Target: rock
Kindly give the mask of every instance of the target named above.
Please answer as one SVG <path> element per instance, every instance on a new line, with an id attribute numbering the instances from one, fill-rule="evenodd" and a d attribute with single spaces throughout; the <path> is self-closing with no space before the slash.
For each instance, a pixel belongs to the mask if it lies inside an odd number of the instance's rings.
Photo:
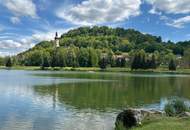
<path id="1" fill-rule="evenodd" d="M 115 126 L 116 124 L 116 128 L 120 127 L 118 125 L 122 124 L 126 129 L 136 126 L 140 124 L 141 124 L 142 119 L 141 115 L 142 116 L 140 111 L 135 109 L 130 109 L 126 110 L 122 112 L 117 116 Z"/>
<path id="2" fill-rule="evenodd" d="M 142 124 L 142 120 L 147 117 L 149 117 L 157 115 L 162 115 L 165 113 L 161 111 L 152 110 L 138 109 L 129 109 L 127 110 L 126 110 L 122 112 L 117 116 L 115 126 L 116 124 L 116 128 L 118 128 L 118 125 L 122 124 L 126 129 L 136 126 L 140 125 Z"/>
<path id="3" fill-rule="evenodd" d="M 190 116 L 190 112 L 185 112 L 181 114 L 180 117 L 185 117 L 189 118 Z"/>
<path id="4" fill-rule="evenodd" d="M 166 114 L 162 111 L 154 110 L 148 110 L 142 109 L 140 110 L 143 117 L 143 118 L 152 116 L 156 116 L 157 115 L 158 116 Z"/>
<path id="5" fill-rule="evenodd" d="M 189 117 L 190 117 L 190 112 L 185 112 L 185 115 Z"/>

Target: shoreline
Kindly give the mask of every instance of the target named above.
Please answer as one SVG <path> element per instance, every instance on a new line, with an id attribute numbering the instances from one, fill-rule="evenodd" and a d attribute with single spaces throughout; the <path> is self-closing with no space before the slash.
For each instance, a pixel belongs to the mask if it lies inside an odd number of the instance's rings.
<path id="1" fill-rule="evenodd" d="M 61 71 L 59 72 L 64 71 L 72 71 L 95 72 L 121 72 L 126 73 L 124 72 L 129 73 L 157 73 L 174 74 L 185 74 L 190 75 L 190 69 L 179 69 L 175 71 L 170 71 L 166 68 L 158 68 L 154 70 L 151 69 L 147 70 L 130 70 L 132 69 L 125 67 L 127 68 L 120 68 L 114 67 L 112 68 L 108 67 L 107 69 L 103 70 L 99 69 L 101 68 L 95 67 L 79 67 L 75 68 L 71 67 L 62 67 L 64 68 L 57 67 L 53 68 L 49 67 L 44 69 L 40 69 L 42 68 L 38 66 L 14 66 L 10 68 L 8 68 L 4 66 L 0 66 L 0 70 L 18 70 L 35 71 Z"/>

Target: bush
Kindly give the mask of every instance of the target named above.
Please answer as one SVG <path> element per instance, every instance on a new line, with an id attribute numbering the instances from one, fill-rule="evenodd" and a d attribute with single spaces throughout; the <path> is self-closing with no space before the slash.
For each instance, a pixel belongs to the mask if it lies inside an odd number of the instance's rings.
<path id="1" fill-rule="evenodd" d="M 182 114 L 188 110 L 188 109 L 183 100 L 179 99 L 177 99 L 170 101 L 165 107 L 165 111 L 168 117 L 169 116 L 177 116 L 181 114 Z"/>

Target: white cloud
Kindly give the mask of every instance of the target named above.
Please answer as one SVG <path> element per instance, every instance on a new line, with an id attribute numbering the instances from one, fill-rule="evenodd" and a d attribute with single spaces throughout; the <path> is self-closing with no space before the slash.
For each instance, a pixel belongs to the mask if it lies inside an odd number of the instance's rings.
<path id="1" fill-rule="evenodd" d="M 127 19 L 129 19 L 129 17 L 136 16 L 140 14 L 140 10 L 141 0 L 87 0 L 77 5 L 75 5 L 69 8 L 65 8 L 65 6 L 61 7 L 57 10 L 56 11 L 56 16 L 63 19 L 78 25 L 88 25 L 99 24 L 109 22 L 114 22 L 123 21 Z"/>
<path id="2" fill-rule="evenodd" d="M 179 28 L 184 28 L 186 24 L 189 24 L 190 22 L 190 16 L 181 17 L 176 19 L 173 19 L 164 15 L 161 15 L 160 18 L 160 20 L 164 21 L 166 25 L 177 28 L 181 29 Z"/>
<path id="3" fill-rule="evenodd" d="M 167 23 L 167 25 L 177 28 L 184 28 L 185 24 L 186 24 L 190 23 L 190 16 L 184 16 L 186 17 L 179 18 L 175 20 L 171 21 L 173 22 Z"/>
<path id="4" fill-rule="evenodd" d="M 37 18 L 38 17 L 36 11 L 36 7 L 32 0 L 1 0 L 0 2 L 9 10 L 16 16 L 18 17 L 23 16 L 28 16 L 33 18 Z"/>
<path id="5" fill-rule="evenodd" d="M 60 35 L 66 32 L 72 28 L 68 29 L 52 29 L 52 28 L 46 31 L 47 32 L 41 31 L 34 31 L 34 32 L 31 37 L 32 40 L 35 41 L 39 42 L 42 41 L 47 40 L 48 41 L 53 40 L 55 36 L 55 32 L 58 32 L 59 36 Z"/>
<path id="6" fill-rule="evenodd" d="M 20 23 L 20 19 L 17 17 L 11 17 L 10 20 L 13 24 L 17 24 Z"/>
<path id="7" fill-rule="evenodd" d="M 26 50 L 33 47 L 36 44 L 40 42 L 45 40 L 49 41 L 54 39 L 55 35 L 55 32 L 59 32 L 57 33 L 61 35 L 71 29 L 58 29 L 48 28 L 48 30 L 44 31 L 34 31 L 34 33 L 30 36 L 19 36 L 11 34 L 11 35 L 5 33 L 5 35 L 1 34 L 0 35 L 0 56 L 13 55 L 17 54 Z M 6 40 L 8 39 L 13 39 L 11 40 Z"/>
<path id="8" fill-rule="evenodd" d="M 10 52 L 4 51 L 0 51 L 0 56 L 2 57 L 6 56 L 10 56 L 15 55 L 14 51 L 8 51 Z"/>
<path id="9" fill-rule="evenodd" d="M 153 6 L 152 10 L 155 12 L 161 12 L 159 11 L 164 12 L 170 14 L 185 14 L 190 13 L 190 0 L 144 0 Z"/>
<path id="10" fill-rule="evenodd" d="M 0 48 L 3 49 L 8 49 L 17 48 L 21 47 L 21 43 L 11 40 L 2 40 L 4 41 L 0 41 Z"/>
<path id="11" fill-rule="evenodd" d="M 162 13 L 158 11 L 154 8 L 152 8 L 149 12 L 149 13 L 154 14 L 161 15 Z"/>

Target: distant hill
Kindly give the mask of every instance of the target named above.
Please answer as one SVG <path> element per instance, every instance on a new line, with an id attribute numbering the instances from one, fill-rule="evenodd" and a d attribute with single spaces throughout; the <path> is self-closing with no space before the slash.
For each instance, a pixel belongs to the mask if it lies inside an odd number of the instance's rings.
<path id="1" fill-rule="evenodd" d="M 166 42 L 163 42 L 161 37 L 159 36 L 154 36 L 149 34 L 145 34 L 140 32 L 133 29 L 115 28 L 111 28 L 104 26 L 100 27 L 96 26 L 93 27 L 82 27 L 68 31 L 67 33 L 61 35 L 60 40 L 60 48 L 64 49 L 64 51 L 68 51 L 69 49 L 74 48 L 74 52 L 78 54 L 78 52 L 76 52 L 82 49 L 92 49 L 96 52 L 101 53 L 106 53 L 110 51 L 114 54 L 113 55 L 133 52 L 139 50 L 143 50 L 147 53 L 152 53 L 157 52 L 163 55 L 167 54 L 172 53 L 175 55 L 183 55 L 185 49 L 189 48 L 190 46 L 190 41 L 189 41 L 174 43 L 170 41 Z M 51 58 L 52 58 L 52 54 L 54 49 L 55 49 L 53 45 L 53 41 L 42 41 L 34 47 L 24 52 L 17 55 L 16 58 L 19 64 L 30 65 L 39 65 L 39 63 L 26 63 L 26 61 L 30 60 L 30 61 L 34 60 L 31 55 L 43 55 L 41 54 L 36 54 L 40 51 L 45 51 L 49 53 L 50 57 Z"/>

